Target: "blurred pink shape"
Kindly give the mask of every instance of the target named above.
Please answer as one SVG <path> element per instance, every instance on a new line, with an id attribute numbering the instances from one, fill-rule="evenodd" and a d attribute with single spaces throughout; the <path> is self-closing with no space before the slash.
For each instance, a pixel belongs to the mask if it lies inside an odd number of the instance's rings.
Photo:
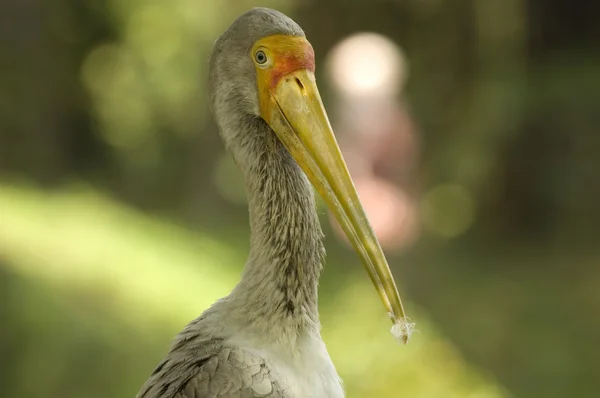
<path id="1" fill-rule="evenodd" d="M 416 205 L 402 190 L 385 180 L 376 177 L 355 179 L 355 185 L 359 194 L 361 201 L 375 233 L 384 249 L 394 251 L 398 251 L 412 245 L 418 236 L 418 221 Z M 334 217 L 330 213 L 330 221 L 337 235 L 349 244 L 348 240 Z"/>
<path id="2" fill-rule="evenodd" d="M 360 33 L 345 39 L 332 50 L 329 59 L 330 74 L 338 95 L 336 106 L 336 118 L 334 125 L 340 145 L 364 207 L 375 233 L 384 249 L 396 251 L 404 249 L 412 245 L 418 236 L 419 222 L 415 194 L 415 181 L 419 150 L 418 139 L 410 116 L 403 102 L 396 98 L 400 93 L 406 78 L 406 64 L 402 53 L 396 44 L 384 36 L 372 33 Z M 330 220 L 338 237 L 347 243 L 347 238 L 331 214 Z M 367 58 L 368 62 L 348 62 Z"/>

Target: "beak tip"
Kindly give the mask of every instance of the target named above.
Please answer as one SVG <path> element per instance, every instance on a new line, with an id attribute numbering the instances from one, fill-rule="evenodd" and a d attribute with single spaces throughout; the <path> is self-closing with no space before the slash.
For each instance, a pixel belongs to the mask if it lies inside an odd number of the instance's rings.
<path id="1" fill-rule="evenodd" d="M 399 320 L 395 320 L 391 330 L 392 335 L 399 341 L 406 345 L 410 339 L 415 327 L 415 324 L 411 322 L 406 318 L 402 318 Z"/>

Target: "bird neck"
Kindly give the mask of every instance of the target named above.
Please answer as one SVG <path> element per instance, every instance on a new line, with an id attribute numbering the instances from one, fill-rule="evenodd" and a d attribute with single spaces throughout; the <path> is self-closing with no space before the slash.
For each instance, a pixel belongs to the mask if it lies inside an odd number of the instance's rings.
<path id="1" fill-rule="evenodd" d="M 247 327 L 272 331 L 274 327 L 283 328 L 276 333 L 296 335 L 303 330 L 317 332 L 320 328 L 317 304 L 318 297 L 317 290 L 324 255 L 323 236 L 316 209 L 313 190 L 304 173 L 269 129 L 257 151 L 260 155 L 247 164 L 244 171 L 248 194 L 251 234 L 250 253 L 241 281 L 230 297 L 242 320 L 248 323 Z"/>

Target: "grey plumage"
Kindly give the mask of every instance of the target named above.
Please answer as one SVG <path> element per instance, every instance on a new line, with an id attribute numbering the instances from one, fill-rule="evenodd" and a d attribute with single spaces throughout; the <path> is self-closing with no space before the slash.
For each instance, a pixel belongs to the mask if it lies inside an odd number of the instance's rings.
<path id="1" fill-rule="evenodd" d="M 251 237 L 249 256 L 240 282 L 228 296 L 218 301 L 184 329 L 177 337 L 167 356 L 157 367 L 139 393 L 138 398 L 263 397 L 305 397 L 308 393 L 289 381 L 291 377 L 300 377 L 305 384 L 318 383 L 321 387 L 313 391 L 321 397 L 343 397 L 343 390 L 321 339 L 317 302 L 317 286 L 324 255 L 321 229 L 316 211 L 313 190 L 305 175 L 265 121 L 260 117 L 255 72 L 249 53 L 254 41 L 272 34 L 303 36 L 303 31 L 294 21 L 276 11 L 258 7 L 239 17 L 215 44 L 210 63 L 210 80 L 209 95 L 212 110 L 227 148 L 240 168 L 244 172 L 249 202 Z"/>

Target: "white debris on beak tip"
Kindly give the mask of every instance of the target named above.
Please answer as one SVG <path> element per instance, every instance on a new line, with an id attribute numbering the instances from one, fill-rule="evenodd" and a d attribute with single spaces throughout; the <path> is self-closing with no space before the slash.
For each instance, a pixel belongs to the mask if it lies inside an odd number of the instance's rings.
<path id="1" fill-rule="evenodd" d="M 394 323 L 391 329 L 392 334 L 398 341 L 404 343 L 402 344 L 407 344 L 413 332 L 415 327 L 415 323 L 409 322 L 409 318 L 403 318 L 398 320 L 394 320 Z"/>

